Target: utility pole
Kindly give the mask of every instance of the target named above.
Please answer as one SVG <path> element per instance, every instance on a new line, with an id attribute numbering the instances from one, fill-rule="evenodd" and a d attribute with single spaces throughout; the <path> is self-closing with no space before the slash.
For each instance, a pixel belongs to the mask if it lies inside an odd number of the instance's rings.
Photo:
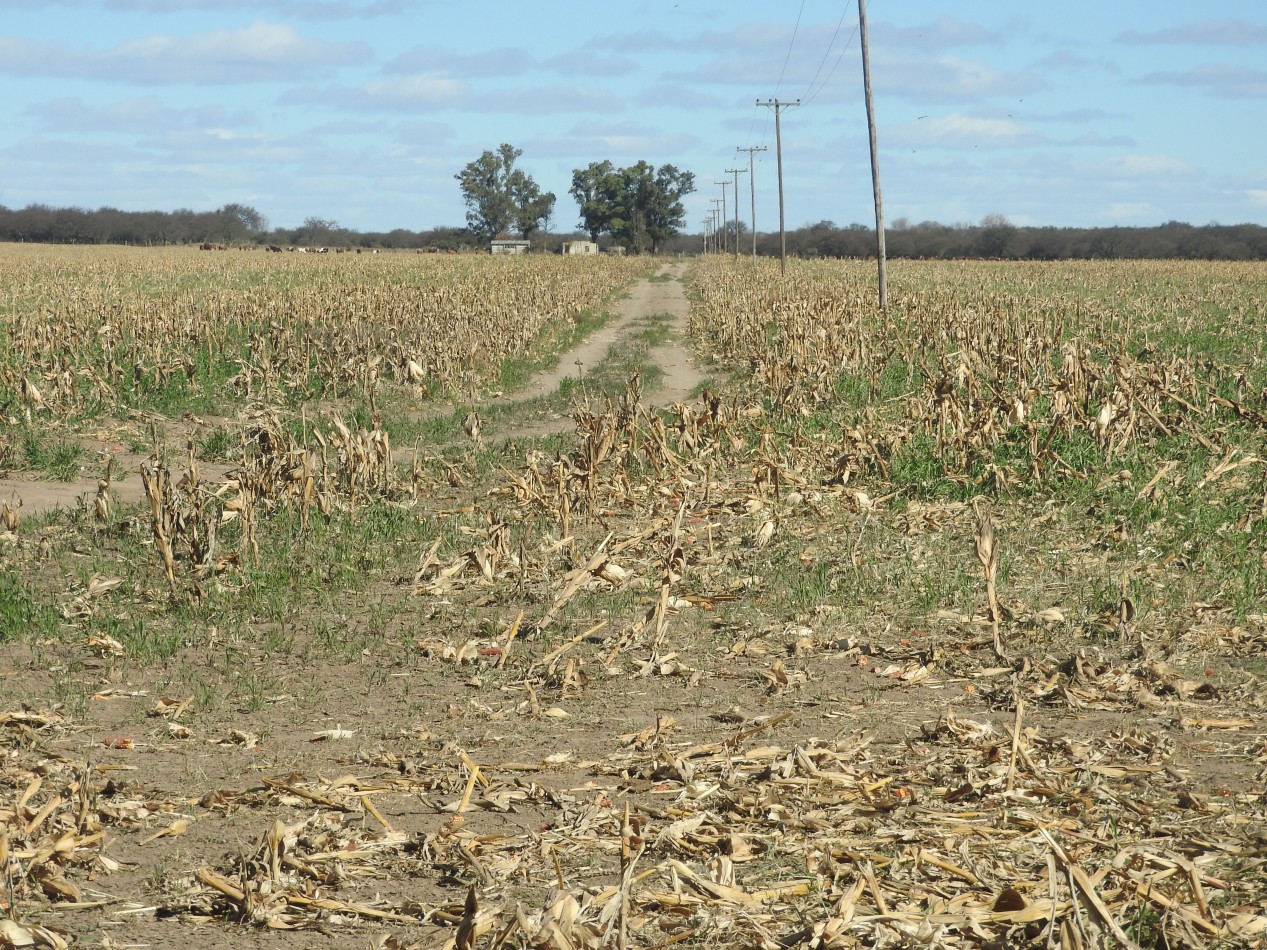
<path id="1" fill-rule="evenodd" d="M 734 177 L 734 202 L 735 206 L 734 213 L 734 255 L 737 261 L 739 253 L 739 211 L 738 188 L 738 174 L 747 173 L 747 169 L 732 168 L 725 170 L 729 173 L 733 173 Z"/>
<path id="2" fill-rule="evenodd" d="M 714 205 L 712 210 L 714 225 L 714 248 L 720 251 L 720 236 L 718 232 L 718 215 L 720 214 L 719 205 L 722 199 L 712 198 L 708 200 Z"/>
<path id="3" fill-rule="evenodd" d="M 721 209 L 722 207 L 722 252 L 726 253 L 728 249 L 729 245 L 727 230 L 728 226 L 726 195 L 726 188 L 731 183 L 727 180 L 717 181 L 715 179 L 714 184 L 721 186 L 722 190 Z"/>
<path id="4" fill-rule="evenodd" d="M 871 79 L 865 7 L 865 0 L 858 0 L 859 16 L 859 30 L 864 80 L 864 93 L 868 123 L 877 239 L 879 306 L 884 311 L 887 307 L 886 253 L 876 129 Z"/>
<path id="5" fill-rule="evenodd" d="M 755 194 L 755 179 L 753 155 L 759 151 L 763 152 L 767 150 L 767 146 L 757 147 L 737 147 L 735 151 L 746 151 L 749 156 L 750 196 L 752 240 L 752 256 L 755 264 L 757 249 L 757 240 Z"/>
<path id="6" fill-rule="evenodd" d="M 710 218 L 706 218 L 702 220 L 703 249 L 703 253 L 707 255 L 708 251 L 709 231 Z"/>
<path id="7" fill-rule="evenodd" d="M 776 131 L 776 147 L 778 174 L 778 183 L 780 218 L 780 255 L 781 273 L 786 274 L 786 240 L 785 217 L 780 117 L 782 110 L 800 105 L 800 100 L 785 102 L 775 99 L 764 102 L 757 100 L 757 105 L 762 105 L 773 108 L 775 117 Z"/>

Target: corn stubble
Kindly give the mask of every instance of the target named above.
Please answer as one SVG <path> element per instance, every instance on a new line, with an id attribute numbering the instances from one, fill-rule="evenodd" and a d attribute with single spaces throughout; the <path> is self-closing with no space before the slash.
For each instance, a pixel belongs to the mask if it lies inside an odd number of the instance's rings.
<path id="1" fill-rule="evenodd" d="M 267 929 L 367 929 L 379 947 L 757 947 L 1254 945 L 1267 935 L 1255 830 L 1267 820 L 1262 794 L 1248 787 L 1212 797 L 1183 766 L 1190 730 L 1236 754 L 1263 781 L 1267 750 L 1242 731 L 1262 724 L 1263 694 L 1252 679 L 1216 688 L 1184 672 L 1198 635 L 1229 656 L 1267 646 L 1261 619 L 1235 622 L 1213 602 L 1168 602 L 1156 592 L 1168 580 L 1192 585 L 1199 557 L 1170 532 L 1182 498 L 1214 501 L 1226 516 L 1203 543 L 1241 533 L 1259 555 L 1264 492 L 1258 430 L 1267 412 L 1244 367 L 1141 342 L 1171 319 L 1164 305 L 1111 307 L 1088 294 L 1048 293 L 1049 271 L 1020 270 L 995 287 L 996 268 L 935 264 L 894 290 L 889 314 L 877 313 L 861 270 L 797 264 L 786 281 L 774 270 L 703 261 L 694 266 L 692 323 L 700 350 L 737 376 L 690 403 L 652 409 L 635 376 L 622 393 L 574 406 L 575 436 L 564 449 L 506 449 L 491 472 L 478 459 L 494 435 L 473 406 L 464 426 L 470 442 L 442 459 L 394 448 L 381 425 L 354 426 L 333 412 L 306 437 L 287 422 L 282 394 L 315 361 L 333 388 L 461 386 L 517 343 L 461 355 L 474 336 L 454 333 L 446 371 L 383 312 L 384 325 L 296 357 L 284 327 L 231 384 L 256 400 L 242 415 L 242 462 L 225 481 L 203 481 L 192 453 L 175 474 L 157 457 L 143 468 L 151 540 L 162 578 L 173 592 L 211 588 L 222 598 L 284 509 L 308 518 L 353 519 L 372 502 L 451 519 L 457 531 L 418 548 L 396 578 L 409 603 L 509 612 L 489 636 L 425 627 L 415 642 L 420 662 L 448 671 L 480 697 L 481 715 L 565 723 L 610 683 L 672 681 L 745 696 L 760 712 L 723 712 L 705 740 L 662 713 L 578 766 L 565 746 L 531 762 L 487 761 L 449 742 L 418 746 L 372 722 L 356 729 L 384 736 L 338 779 L 300 771 L 249 789 L 210 793 L 198 813 L 250 815 L 253 842 L 231 855 L 206 854 L 162 900 L 165 914 Z M 12 763 L 30 775 L 0 799 L 0 826 L 22 863 L 9 882 L 17 897 L 105 858 L 99 826 L 155 834 L 127 797 L 93 798 L 103 779 L 70 760 L 41 764 L 29 746 L 8 742 Z M 17 397 L 32 372 L 46 384 L 31 417 L 70 418 L 74 407 L 47 367 L 17 363 L 9 380 Z M 1115 535 L 1114 505 L 1133 517 L 1135 503 L 1167 506 L 1140 548 Z M 10 729 L 70 730 L 59 714 L 0 714 Z M 387 889 L 400 877 L 449 888 L 422 901 Z M 1199 277 L 1158 266 L 1158 276 L 1196 296 Z M 1064 711 L 1092 718 L 1095 735 L 1062 729 Z M 1093 285 L 1114 275 L 1090 264 L 1066 273 Z M 886 702 L 881 715 L 857 694 L 869 682 Z M 430 817 L 405 833 L 421 801 Z M 153 360 L 137 376 L 156 380 Z"/>

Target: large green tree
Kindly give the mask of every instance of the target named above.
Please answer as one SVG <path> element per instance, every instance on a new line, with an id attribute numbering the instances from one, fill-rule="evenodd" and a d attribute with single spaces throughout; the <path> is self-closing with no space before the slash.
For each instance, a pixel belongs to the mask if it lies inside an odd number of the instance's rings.
<path id="1" fill-rule="evenodd" d="M 487 240 L 514 228 L 527 237 L 546 223 L 552 215 L 555 197 L 552 193 L 543 193 L 532 178 L 514 165 L 523 152 L 504 142 L 495 151 L 487 150 L 477 159 L 469 163 L 456 175 L 467 209 L 467 225 L 478 237 Z"/>
<path id="2" fill-rule="evenodd" d="M 693 174 L 666 164 L 657 169 L 644 160 L 626 168 L 618 168 L 608 161 L 591 163 L 587 168 L 574 171 L 571 193 L 580 208 L 581 226 L 596 241 L 600 233 L 607 233 L 635 252 L 653 249 L 678 232 L 685 222 L 685 211 L 681 198 L 695 190 Z"/>

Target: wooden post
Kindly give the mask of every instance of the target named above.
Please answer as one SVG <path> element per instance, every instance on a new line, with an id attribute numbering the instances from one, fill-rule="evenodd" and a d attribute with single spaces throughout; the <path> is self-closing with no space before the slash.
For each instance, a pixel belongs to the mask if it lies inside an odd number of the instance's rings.
<path id="1" fill-rule="evenodd" d="M 858 0 L 859 16 L 859 31 L 864 79 L 864 93 L 868 123 L 877 241 L 879 305 L 882 310 L 887 309 L 887 285 L 885 236 L 881 192 L 876 129 L 874 113 L 865 9 L 867 0 Z"/>

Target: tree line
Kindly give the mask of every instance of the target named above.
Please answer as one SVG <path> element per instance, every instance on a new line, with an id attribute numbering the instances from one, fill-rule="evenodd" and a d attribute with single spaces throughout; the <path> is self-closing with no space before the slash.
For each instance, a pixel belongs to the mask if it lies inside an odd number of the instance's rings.
<path id="1" fill-rule="evenodd" d="M 106 207 L 94 210 L 34 204 L 18 210 L 0 206 L 0 241 L 19 242 L 156 245 L 212 242 L 232 245 L 331 246 L 395 249 L 483 249 L 486 237 L 470 225 L 363 232 L 346 228 L 331 220 L 312 216 L 295 228 L 270 228 L 262 214 L 245 204 L 228 204 L 213 211 L 127 211 Z M 1099 259 L 1117 258 L 1267 260 L 1267 228 L 1253 224 L 1195 226 L 1174 220 L 1157 226 L 1085 228 L 1016 226 L 999 216 L 989 216 L 976 225 L 947 225 L 928 221 L 914 224 L 898 218 L 885 232 L 888 255 L 910 258 Z M 550 232 L 545 224 L 528 232 L 542 247 L 573 236 L 624 244 L 634 250 L 652 248 L 669 253 L 700 253 L 704 235 L 673 233 L 681 224 L 673 215 L 637 206 L 640 196 L 672 195 L 686 175 L 667 165 L 658 170 L 643 162 L 624 170 L 600 161 L 574 173 L 572 194 L 581 210 L 580 231 Z M 874 228 L 860 224 L 841 226 L 822 220 L 787 233 L 788 253 L 800 257 L 872 257 L 875 249 Z M 778 233 L 757 233 L 757 254 L 776 257 L 780 250 Z M 751 235 L 741 222 L 738 229 L 741 252 L 751 253 Z M 636 199 L 619 203 L 611 197 L 623 195 Z M 728 239 L 733 250 L 735 237 L 733 221 Z"/>
<path id="2" fill-rule="evenodd" d="M 913 224 L 900 218 L 885 229 L 887 256 L 912 259 L 954 259 L 981 258 L 1027 260 L 1114 259 L 1267 260 L 1267 228 L 1254 224 L 1223 225 L 1215 223 L 1199 226 L 1173 220 L 1156 226 L 1116 227 L 1015 226 L 999 215 L 991 215 L 974 225 L 947 225 L 930 221 Z M 787 232 L 787 254 L 797 257 L 874 258 L 876 245 L 874 227 L 861 224 L 839 226 L 831 221 L 822 221 Z M 757 254 L 777 257 L 781 251 L 778 232 L 757 235 Z M 666 250 L 696 252 L 702 248 L 703 235 L 676 239 Z M 752 253 L 751 233 L 740 223 L 739 244 L 742 253 Z M 734 249 L 734 221 L 728 232 L 729 248 Z"/>

